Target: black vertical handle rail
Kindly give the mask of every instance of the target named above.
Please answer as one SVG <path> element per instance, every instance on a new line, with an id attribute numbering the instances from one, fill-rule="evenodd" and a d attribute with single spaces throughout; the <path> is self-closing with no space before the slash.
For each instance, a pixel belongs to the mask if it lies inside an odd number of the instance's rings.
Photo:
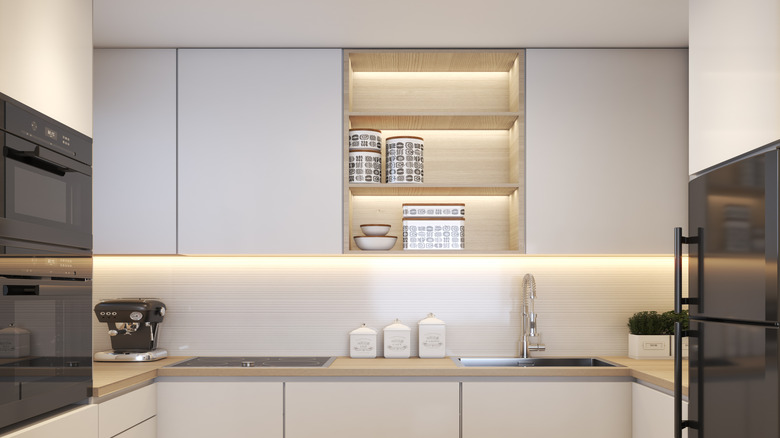
<path id="1" fill-rule="evenodd" d="M 682 297 L 682 244 L 697 244 L 699 239 L 696 237 L 686 237 L 682 236 L 682 228 L 677 226 L 674 230 L 674 263 L 675 267 L 674 274 L 674 313 L 678 314 L 682 312 L 682 305 L 690 304 L 690 300 Z"/>
<path id="2" fill-rule="evenodd" d="M 683 424 L 682 416 L 682 331 L 680 321 L 674 322 L 674 335 L 675 339 L 674 350 L 674 438 L 682 438 L 683 429 L 687 426 Z"/>
<path id="3" fill-rule="evenodd" d="M 688 427 L 688 422 L 682 421 L 682 338 L 685 334 L 682 329 L 680 322 L 678 320 L 675 324 L 674 373 L 674 422 L 675 438 L 682 438 L 682 430 Z M 699 244 L 699 237 L 683 237 L 681 227 L 674 228 L 674 262 L 675 266 L 674 279 L 674 312 L 679 315 L 682 311 L 682 305 L 686 305 L 691 303 L 690 299 L 682 297 L 682 244 Z"/>

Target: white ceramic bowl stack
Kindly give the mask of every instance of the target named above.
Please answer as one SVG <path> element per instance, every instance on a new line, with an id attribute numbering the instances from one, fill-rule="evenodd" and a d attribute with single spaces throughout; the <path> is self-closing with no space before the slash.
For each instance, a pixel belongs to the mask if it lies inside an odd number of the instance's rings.
<path id="1" fill-rule="evenodd" d="M 397 238 L 396 236 L 387 236 L 391 226 L 387 224 L 362 224 L 360 227 L 365 236 L 355 236 L 354 239 L 357 246 L 362 250 L 389 250 L 395 245 Z"/>

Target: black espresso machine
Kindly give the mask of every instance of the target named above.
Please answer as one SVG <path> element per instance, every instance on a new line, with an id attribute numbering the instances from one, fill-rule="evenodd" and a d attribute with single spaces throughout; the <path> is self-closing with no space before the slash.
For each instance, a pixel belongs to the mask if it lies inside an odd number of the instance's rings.
<path id="1" fill-rule="evenodd" d="M 113 349 L 95 353 L 94 361 L 154 361 L 164 358 L 168 355 L 166 350 L 157 348 L 157 344 L 159 336 L 159 326 L 162 322 L 166 312 L 165 304 L 155 299 L 139 298 L 105 300 L 96 304 L 94 311 L 99 321 L 108 324 L 111 341 Z"/>

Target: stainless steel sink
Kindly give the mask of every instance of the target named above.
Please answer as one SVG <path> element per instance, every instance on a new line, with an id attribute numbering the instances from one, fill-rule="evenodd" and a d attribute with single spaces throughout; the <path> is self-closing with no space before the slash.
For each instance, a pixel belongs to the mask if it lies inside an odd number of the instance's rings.
<path id="1" fill-rule="evenodd" d="M 619 367 L 620 365 L 600 359 L 594 358 L 556 358 L 552 357 L 534 358 L 487 357 L 461 357 L 457 358 L 453 358 L 458 366 L 467 367 Z"/>

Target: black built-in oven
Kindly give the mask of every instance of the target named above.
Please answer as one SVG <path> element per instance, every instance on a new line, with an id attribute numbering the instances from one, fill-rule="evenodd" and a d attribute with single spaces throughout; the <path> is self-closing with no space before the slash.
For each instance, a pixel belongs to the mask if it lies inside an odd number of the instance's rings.
<path id="1" fill-rule="evenodd" d="M 3 153 L 0 169 L 0 317 L 0 434 L 33 418 L 87 400 L 92 383 L 92 285 L 91 178 L 91 139 L 84 135 L 0 93 L 0 143 Z"/>
<path id="2" fill-rule="evenodd" d="M 91 149 L 92 143 L 90 138 L 20 103 L 0 94 L 0 143 L 3 153 L 3 164 L 0 168 L 0 179 L 3 185 L 0 197 L 0 254 L 25 254 L 48 251 L 51 245 L 67 248 L 68 252 L 75 254 L 91 254 L 92 242 Z"/>

